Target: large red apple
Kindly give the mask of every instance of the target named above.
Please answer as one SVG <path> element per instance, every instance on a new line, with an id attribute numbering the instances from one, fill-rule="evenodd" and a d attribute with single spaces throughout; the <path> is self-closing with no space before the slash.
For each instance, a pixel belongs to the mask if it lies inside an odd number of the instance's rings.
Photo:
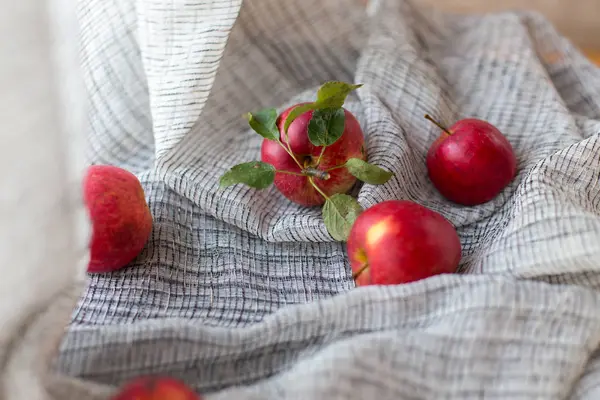
<path id="1" fill-rule="evenodd" d="M 291 151 L 305 168 L 310 167 L 323 171 L 343 164 L 350 158 L 357 158 L 365 160 L 364 139 L 363 132 L 358 121 L 353 114 L 344 109 L 345 115 L 345 124 L 342 136 L 333 144 L 325 149 L 320 164 L 316 164 L 323 147 L 313 145 L 310 141 L 308 135 L 308 125 L 312 116 L 313 111 L 307 111 L 296 118 L 290 125 L 288 129 L 289 144 Z M 308 177 L 281 173 L 277 172 L 275 178 L 274 183 L 278 190 L 288 199 L 303 206 L 314 206 L 323 204 L 325 200 L 311 184 Z M 263 162 L 273 165 L 276 169 L 298 173 L 303 172 L 290 155 L 276 141 L 265 139 L 262 144 L 261 157 Z M 328 196 L 338 193 L 345 193 L 350 190 L 357 180 L 346 168 L 339 168 L 329 172 L 329 179 L 313 178 L 314 183 Z M 287 144 L 283 125 L 290 111 L 301 103 L 285 110 L 278 118 L 277 124 L 280 132 L 280 139 L 283 143 Z"/>
<path id="2" fill-rule="evenodd" d="M 175 379 L 167 377 L 143 377 L 132 380 L 122 387 L 119 391 L 111 400 L 201 400 L 201 397 L 183 383 Z"/>
<path id="3" fill-rule="evenodd" d="M 92 234 L 90 246 L 90 259 L 87 272 L 96 273 L 114 271 L 127 265 L 141 252 L 151 233 L 153 221 L 151 213 L 145 199 L 145 194 L 140 182 L 135 175 L 128 171 L 118 167 L 109 165 L 94 165 L 89 167 L 83 180 L 84 200 L 92 223 Z"/>
<path id="4" fill-rule="evenodd" d="M 469 206 L 486 203 L 498 195 L 515 177 L 517 168 L 517 161 L 511 144 L 501 132 L 493 125 L 485 121 L 477 119 L 463 119 L 446 129 L 430 117 L 425 116 L 442 129 L 441 134 L 429 149 L 426 161 L 430 180 L 440 193 L 446 198 L 458 204 Z"/>
<path id="5" fill-rule="evenodd" d="M 461 258 L 461 244 L 454 226 L 440 214 L 416 203 L 404 200 L 392 200 L 379 203 L 369 208 L 359 215 L 352 227 L 346 244 L 356 286 L 369 285 L 387 285 L 408 283 L 439 274 L 456 272 Z"/>

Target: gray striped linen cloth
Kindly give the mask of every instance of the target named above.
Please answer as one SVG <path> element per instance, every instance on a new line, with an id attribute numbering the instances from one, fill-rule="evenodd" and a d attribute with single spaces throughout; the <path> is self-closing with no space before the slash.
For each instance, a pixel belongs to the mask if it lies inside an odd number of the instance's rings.
<path id="1" fill-rule="evenodd" d="M 473 16 L 447 14 L 402 0 L 374 0 L 366 7 L 358 0 L 185 0 L 79 0 L 78 10 L 89 113 L 88 162 L 117 164 L 139 174 L 156 222 L 150 242 L 131 267 L 112 274 L 91 276 L 73 312 L 52 368 L 64 378 L 51 389 L 58 399 L 106 398 L 112 389 L 137 375 L 166 374 L 183 380 L 211 400 L 326 399 L 600 399 L 600 181 L 600 72 L 543 17 L 526 11 Z M 317 86 L 331 79 L 364 84 L 346 104 L 358 117 L 366 135 L 369 161 L 396 173 L 386 185 L 357 187 L 356 194 L 364 208 L 389 199 L 410 199 L 440 212 L 457 227 L 463 246 L 462 274 L 438 276 L 408 285 L 354 288 L 344 243 L 334 241 L 326 231 L 318 208 L 307 209 L 288 202 L 273 187 L 261 192 L 242 186 L 218 190 L 218 177 L 234 164 L 258 159 L 261 137 L 251 132 L 241 114 L 269 106 L 284 107 L 313 97 Z M 476 207 L 460 207 L 443 199 L 426 179 L 425 153 L 439 131 L 422 117 L 427 112 L 449 124 L 462 117 L 479 117 L 496 125 L 515 147 L 519 162 L 517 179 L 493 201 Z"/>

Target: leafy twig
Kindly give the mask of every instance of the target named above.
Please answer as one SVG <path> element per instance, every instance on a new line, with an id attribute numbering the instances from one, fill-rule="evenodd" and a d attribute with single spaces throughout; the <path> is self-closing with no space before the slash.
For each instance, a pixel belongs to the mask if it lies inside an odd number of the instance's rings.
<path id="1" fill-rule="evenodd" d="M 312 177 L 308 177 L 309 181 L 315 189 L 325 200 L 329 200 L 330 198 L 315 184 L 313 179 Z"/>
<path id="2" fill-rule="evenodd" d="M 342 168 L 346 167 L 346 163 L 342 164 L 326 169 L 325 171 L 328 172 Z"/>
<path id="3" fill-rule="evenodd" d="M 290 175 L 301 176 L 305 176 L 304 174 L 290 171 L 282 170 L 276 170 L 277 173 L 280 173 Z"/>
<path id="4" fill-rule="evenodd" d="M 319 166 L 323 156 L 327 147 L 328 146 L 323 146 L 316 162 L 316 165 Z"/>
<path id="5" fill-rule="evenodd" d="M 281 146 L 295 162 L 301 170 L 304 168 L 299 161 L 295 156 L 291 150 L 291 148 L 288 141 L 286 141 L 286 145 L 285 145 L 279 140 L 277 140 L 277 141 Z"/>
<path id="6" fill-rule="evenodd" d="M 372 184 L 382 184 L 388 181 L 393 174 L 360 158 L 350 158 L 345 163 L 324 170 L 319 168 L 327 147 L 332 145 L 343 136 L 345 129 L 345 121 L 346 111 L 343 107 L 346 98 L 350 92 L 362 86 L 336 81 L 324 83 L 318 90 L 316 101 L 296 106 L 290 110 L 283 125 L 283 133 L 277 125 L 278 115 L 274 108 L 265 109 L 253 114 L 249 112 L 246 116 L 252 129 L 266 140 L 276 141 L 294 161 L 301 172 L 278 170 L 271 164 L 259 161 L 254 161 L 235 165 L 220 178 L 220 187 L 226 187 L 241 183 L 257 189 L 263 189 L 273 185 L 276 173 L 305 177 L 315 189 L 325 200 L 322 211 L 326 228 L 335 240 L 345 241 L 354 222 L 363 209 L 352 196 L 337 192 L 330 197 L 315 183 L 315 178 L 326 182 L 330 177 L 329 172 L 345 167 L 350 174 L 359 180 Z M 293 152 L 289 141 L 288 128 L 297 117 L 309 111 L 313 111 L 306 132 L 312 145 L 321 149 L 317 159 L 308 161 L 303 165 Z M 282 142 L 282 135 L 285 139 L 285 143 Z"/>

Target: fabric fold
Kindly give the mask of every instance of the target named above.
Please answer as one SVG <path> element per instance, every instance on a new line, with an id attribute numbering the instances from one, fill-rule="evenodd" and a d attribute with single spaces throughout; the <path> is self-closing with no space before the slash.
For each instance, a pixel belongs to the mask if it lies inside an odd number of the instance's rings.
<path id="1" fill-rule="evenodd" d="M 4 390 L 20 383 L 7 377 L 34 377 L 42 394 L 63 400 L 104 399 L 125 380 L 147 374 L 167 374 L 181 379 L 213 400 L 451 398 L 594 399 L 598 388 L 600 217 L 600 73 L 544 18 L 534 13 L 507 12 L 475 16 L 445 14 L 406 0 L 377 0 L 366 10 L 358 0 L 303 1 L 279 0 L 110 1 L 80 0 L 78 14 L 81 30 L 83 82 L 89 104 L 86 131 L 69 119 L 81 102 L 55 89 L 77 86 L 48 54 L 63 54 L 48 40 L 44 49 L 27 53 L 42 69 L 19 71 L 32 77 L 2 94 L 7 106 L 41 110 L 39 114 L 12 115 L 3 120 L 11 142 L 0 148 L 5 166 L 21 165 L 21 172 L 0 178 L 5 189 L 4 262 L 22 272 L 2 281 L 4 299 L 19 286 L 21 310 L 3 302 L 12 338 L 21 326 L 38 327 L 51 320 L 54 334 L 40 347 L 18 346 L 22 359 L 2 360 L 18 374 L 4 374 Z M 364 84 L 349 99 L 346 107 L 357 115 L 365 134 L 369 161 L 396 173 L 385 186 L 358 185 L 353 192 L 364 207 L 389 199 L 410 199 L 442 213 L 457 227 L 463 249 L 461 274 L 441 276 L 401 286 L 354 288 L 344 245 L 328 235 L 318 208 L 304 208 L 288 202 L 273 188 L 259 191 L 240 186 L 218 190 L 218 178 L 234 164 L 258 159 L 261 138 L 251 132 L 241 115 L 265 107 L 282 108 L 312 97 L 318 86 L 330 79 Z M 77 304 L 66 294 L 83 279 L 86 233 L 78 183 L 82 160 L 76 160 L 78 138 L 88 137 L 88 162 L 118 164 L 139 174 L 154 218 L 153 233 L 144 251 L 129 267 L 110 274 L 90 275 Z M 427 179 L 424 160 L 438 130 L 422 117 L 428 112 L 447 124 L 464 117 L 479 117 L 496 125 L 515 147 L 519 161 L 517 178 L 494 201 L 475 207 L 456 206 L 442 198 Z M 51 371 L 46 362 L 69 312 L 73 311 Z M 42 15 L 25 0 L 9 10 L 16 15 Z M 35 313 L 47 307 L 61 310 L 48 321 Z M 8 41 L 0 48 L 8 55 L 15 50 Z M 20 336 L 36 339 L 37 328 Z"/>

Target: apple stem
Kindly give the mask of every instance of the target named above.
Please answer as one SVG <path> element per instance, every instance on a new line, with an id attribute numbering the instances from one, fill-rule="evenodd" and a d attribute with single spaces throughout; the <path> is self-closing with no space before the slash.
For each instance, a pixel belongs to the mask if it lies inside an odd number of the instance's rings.
<path id="1" fill-rule="evenodd" d="M 322 158 L 327 147 L 328 146 L 323 146 L 322 148 L 319 156 L 316 163 L 317 167 L 320 163 Z"/>
<path id="2" fill-rule="evenodd" d="M 308 167 L 304 169 L 303 168 L 302 173 L 307 176 L 314 177 L 315 177 L 322 180 L 326 180 L 330 179 L 330 175 L 328 172 L 311 167 Z"/>
<path id="3" fill-rule="evenodd" d="M 304 174 L 290 171 L 282 170 L 276 170 L 277 173 L 287 174 L 290 175 L 301 176 L 305 176 Z"/>
<path id="4" fill-rule="evenodd" d="M 292 152 L 289 144 L 286 139 L 286 145 L 285 145 L 279 140 L 277 140 L 277 141 L 281 147 L 285 150 L 296 163 L 299 167 L 301 170 L 303 167 L 296 157 L 294 156 L 293 152 Z"/>
<path id="5" fill-rule="evenodd" d="M 434 124 L 438 127 L 443 131 L 449 135 L 452 135 L 452 133 L 446 128 L 430 116 L 431 115 L 425 114 L 424 118 L 428 120 Z"/>
<path id="6" fill-rule="evenodd" d="M 360 268 L 361 269 L 352 274 L 353 281 L 354 280 L 359 276 L 368 268 L 369 268 L 369 264 L 367 263 L 366 263 Z"/>
<path id="7" fill-rule="evenodd" d="M 328 196 L 314 183 L 313 178 L 309 176 L 309 181 L 315 189 L 322 196 L 327 200 L 330 200 Z"/>
<path id="8" fill-rule="evenodd" d="M 339 165 L 329 168 L 325 170 L 327 172 L 342 168 L 346 167 L 346 166 L 345 162 L 344 164 Z"/>

